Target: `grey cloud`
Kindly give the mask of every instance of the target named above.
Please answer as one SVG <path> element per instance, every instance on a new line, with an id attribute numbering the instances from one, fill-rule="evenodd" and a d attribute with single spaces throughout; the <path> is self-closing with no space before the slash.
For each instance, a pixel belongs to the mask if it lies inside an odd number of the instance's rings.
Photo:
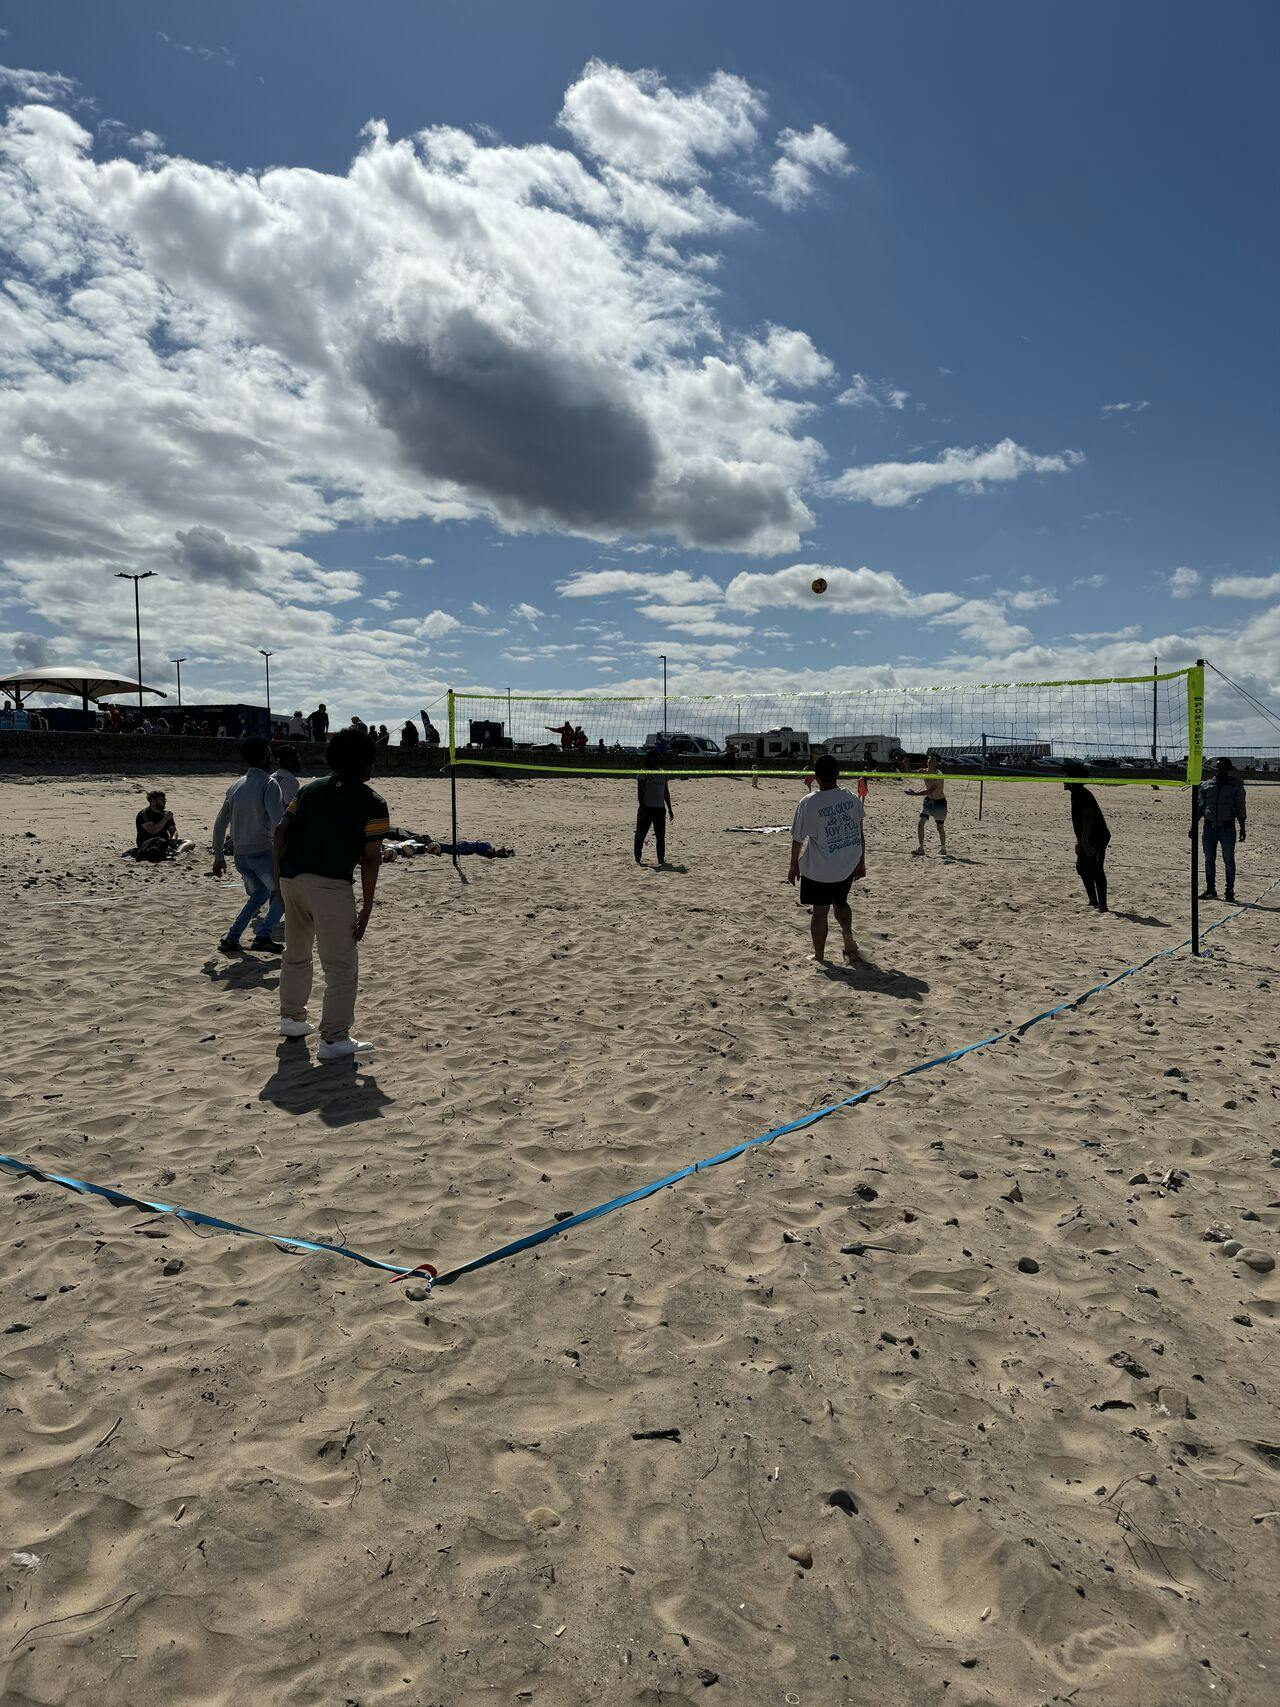
<path id="1" fill-rule="evenodd" d="M 176 533 L 177 544 L 170 549 L 170 556 L 176 566 L 188 572 L 194 580 L 219 582 L 237 588 L 252 587 L 261 575 L 263 565 L 258 553 L 248 546 L 236 546 L 219 529 L 198 525 Z"/>
<path id="2" fill-rule="evenodd" d="M 368 337 L 355 357 L 355 373 L 372 398 L 380 422 L 395 434 L 409 462 L 430 478 L 452 482 L 487 498 L 504 517 L 520 519 L 531 511 L 551 522 L 579 529 L 615 529 L 643 522 L 657 472 L 657 447 L 648 424 L 620 392 L 607 390 L 599 375 L 567 367 L 564 359 L 520 348 L 473 315 L 453 315 L 444 334 L 427 344 L 377 336 Z"/>

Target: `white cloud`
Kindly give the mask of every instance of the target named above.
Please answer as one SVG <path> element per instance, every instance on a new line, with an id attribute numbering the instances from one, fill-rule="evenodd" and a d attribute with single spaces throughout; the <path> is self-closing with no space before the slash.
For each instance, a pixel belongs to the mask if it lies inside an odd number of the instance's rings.
<path id="1" fill-rule="evenodd" d="M 750 626 L 724 621 L 720 606 L 642 604 L 636 607 L 638 614 L 696 638 L 720 637 L 727 638 L 744 638 L 753 632 Z"/>
<path id="2" fill-rule="evenodd" d="M 1213 581 L 1211 591 L 1214 596 L 1250 599 L 1261 599 L 1280 596 L 1280 572 L 1266 576 L 1256 577 L 1240 575 L 1220 577 Z"/>
<path id="3" fill-rule="evenodd" d="M 11 67 L 0 65 L 0 88 L 10 88 L 19 100 L 56 104 L 69 101 L 75 93 L 76 79 L 59 73 Z"/>
<path id="4" fill-rule="evenodd" d="M 1012 608 L 1020 610 L 1031 610 L 1043 608 L 1058 604 L 1057 594 L 1047 588 L 1029 587 L 1001 594 Z"/>
<path id="5" fill-rule="evenodd" d="M 757 127 L 765 112 L 763 98 L 740 77 L 718 71 L 688 94 L 677 94 L 655 71 L 630 72 L 594 59 L 566 92 L 558 121 L 583 152 L 638 179 L 688 181 L 701 176 L 704 161 L 751 149 L 757 139 Z"/>
<path id="6" fill-rule="evenodd" d="M 435 557 L 406 557 L 403 551 L 391 551 L 384 557 L 378 557 L 374 558 L 374 563 L 410 563 L 420 569 L 425 569 L 435 562 Z"/>
<path id="7" fill-rule="evenodd" d="M 477 615 L 486 617 L 492 614 L 491 608 L 479 602 L 472 602 L 470 606 L 471 611 Z"/>
<path id="8" fill-rule="evenodd" d="M 1167 578 L 1170 595 L 1176 599 L 1184 599 L 1192 597 L 1200 587 L 1202 578 L 1199 572 L 1188 567 L 1181 566 L 1174 569 Z"/>
<path id="9" fill-rule="evenodd" d="M 741 646 L 725 642 L 711 643 L 660 640 L 640 644 L 639 651 L 653 657 L 665 656 L 672 662 L 695 662 L 706 663 L 723 662 L 741 654 Z"/>
<path id="10" fill-rule="evenodd" d="M 837 404 L 847 407 L 883 407 L 899 410 L 904 409 L 911 393 L 888 382 L 874 380 L 862 373 L 855 373 L 850 376 L 850 384 L 836 397 Z"/>
<path id="11" fill-rule="evenodd" d="M 1150 403 L 1147 399 L 1137 401 L 1123 401 L 1103 405 L 1101 411 L 1104 416 L 1111 416 L 1129 413 L 1140 413 L 1149 409 Z"/>
<path id="12" fill-rule="evenodd" d="M 902 507 L 937 488 L 954 485 L 969 493 L 981 493 L 988 483 L 1010 481 L 1028 473 L 1065 472 L 1083 463 L 1083 453 L 1071 450 L 1049 455 L 1036 455 L 1006 438 L 987 450 L 950 448 L 931 461 L 889 462 L 850 468 L 831 482 L 830 489 L 835 494 L 881 507 Z"/>
<path id="13" fill-rule="evenodd" d="M 753 374 L 766 386 L 778 385 L 796 389 L 808 389 L 826 382 L 834 375 L 834 364 L 818 351 L 806 333 L 770 324 L 763 338 L 750 340 L 743 347 L 744 358 Z"/>
<path id="14" fill-rule="evenodd" d="M 458 618 L 440 609 L 434 609 L 417 624 L 417 630 L 425 639 L 438 640 L 447 634 L 459 629 L 461 625 Z"/>
<path id="15" fill-rule="evenodd" d="M 817 179 L 819 175 L 845 176 L 857 170 L 850 160 L 845 144 L 823 125 L 815 125 L 808 131 L 783 130 L 777 140 L 778 154 L 770 169 L 768 183 L 763 193 L 780 208 L 789 211 L 811 198 L 818 188 Z"/>
<path id="16" fill-rule="evenodd" d="M 56 627 L 84 619 L 82 602 L 64 591 L 112 564 L 167 565 L 175 534 L 201 525 L 261 554 L 347 524 L 488 518 L 509 532 L 556 531 L 605 540 L 664 534 L 693 546 L 753 552 L 793 550 L 812 518 L 802 496 L 823 453 L 800 429 L 805 410 L 722 356 L 742 339 L 718 323 L 706 275 L 648 239 L 612 168 L 596 171 L 564 148 L 487 146 L 461 131 L 437 128 L 397 142 L 375 124 L 346 174 L 292 168 L 239 173 L 174 156 L 94 160 L 85 130 L 44 106 L 11 111 L 0 148 L 0 228 L 18 264 L 0 301 L 0 434 L 11 451 L 0 469 L 0 548 L 21 594 Z M 699 97 L 719 118 L 672 109 L 654 84 L 639 90 L 686 138 L 662 170 L 677 173 L 750 142 L 742 94 L 714 78 Z"/>
<path id="17" fill-rule="evenodd" d="M 943 592 L 914 595 L 895 575 L 863 566 L 857 569 L 803 563 L 772 572 L 740 572 L 725 589 L 725 604 L 732 610 L 750 611 L 783 607 L 800 608 L 822 616 L 831 611 L 858 614 L 878 614 L 895 617 L 928 616 L 957 606 L 961 602 L 955 594 Z M 827 581 L 827 592 L 815 596 L 811 584 L 819 576 Z"/>
<path id="18" fill-rule="evenodd" d="M 1106 575 L 1102 573 L 1095 573 L 1071 582 L 1071 588 L 1099 589 L 1106 584 Z"/>
<path id="19" fill-rule="evenodd" d="M 538 608 L 527 602 L 517 603 L 512 608 L 512 614 L 522 619 L 532 627 L 536 628 L 538 619 L 542 617 L 544 613 Z"/>
<path id="20" fill-rule="evenodd" d="M 562 598 L 598 597 L 628 594 L 660 599 L 666 603 L 688 603 L 719 599 L 722 590 L 719 583 L 709 577 L 696 577 L 685 571 L 634 571 L 619 569 L 577 571 L 567 579 L 557 584 L 557 590 Z"/>
<path id="21" fill-rule="evenodd" d="M 1025 626 L 1009 623 L 1003 603 L 993 599 L 970 599 L 951 610 L 930 618 L 931 626 L 947 625 L 957 627 L 963 638 L 991 653 L 1005 653 L 1030 641 L 1032 633 Z"/>
<path id="22" fill-rule="evenodd" d="M 210 46 L 202 44 L 181 42 L 161 30 L 155 33 L 171 50 L 207 63 L 217 63 L 228 69 L 234 68 L 236 62 L 227 47 L 222 45 Z"/>

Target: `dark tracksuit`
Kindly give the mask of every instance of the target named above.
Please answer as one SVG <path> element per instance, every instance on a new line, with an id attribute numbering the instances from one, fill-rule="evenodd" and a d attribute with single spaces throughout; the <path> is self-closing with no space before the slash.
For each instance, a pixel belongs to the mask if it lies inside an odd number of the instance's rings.
<path id="1" fill-rule="evenodd" d="M 667 808 L 670 804 L 669 789 L 666 778 L 642 777 L 637 778 L 637 795 L 638 807 L 634 841 L 634 856 L 637 863 L 641 860 L 643 848 L 649 829 L 653 829 L 658 862 L 665 861 L 665 837 Z"/>
<path id="2" fill-rule="evenodd" d="M 1216 888 L 1216 851 L 1222 850 L 1226 893 L 1230 896 L 1234 890 L 1236 872 L 1235 853 L 1238 827 L 1242 835 L 1246 828 L 1246 798 L 1244 782 L 1237 775 L 1231 773 L 1222 778 L 1216 777 L 1201 788 L 1202 831 L 1206 889 L 1212 894 Z"/>
<path id="3" fill-rule="evenodd" d="M 1076 839 L 1076 868 L 1082 880 L 1090 904 L 1102 911 L 1107 911 L 1107 882 L 1104 864 L 1106 852 L 1110 839 L 1110 832 L 1100 806 L 1090 790 L 1081 785 L 1070 786 L 1072 824 Z"/>

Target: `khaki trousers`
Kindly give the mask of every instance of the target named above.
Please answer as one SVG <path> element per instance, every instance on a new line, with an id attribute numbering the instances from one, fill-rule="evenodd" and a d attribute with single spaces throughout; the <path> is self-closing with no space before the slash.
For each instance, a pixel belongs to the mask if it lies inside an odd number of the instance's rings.
<path id="1" fill-rule="evenodd" d="M 353 1020 L 358 983 L 358 950 L 354 935 L 356 908 L 352 883 L 307 873 L 279 882 L 284 905 L 285 939 L 279 985 L 281 1017 L 305 1022 L 313 978 L 313 950 L 317 951 L 326 981 L 320 1025 L 321 1040 L 331 1042 L 348 1037 Z"/>

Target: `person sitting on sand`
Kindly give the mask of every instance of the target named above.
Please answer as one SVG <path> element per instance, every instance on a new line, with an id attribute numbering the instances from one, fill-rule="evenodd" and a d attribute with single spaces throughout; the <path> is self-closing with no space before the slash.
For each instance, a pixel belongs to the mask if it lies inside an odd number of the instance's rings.
<path id="1" fill-rule="evenodd" d="M 1063 787 L 1070 797 L 1071 820 L 1076 842 L 1076 868 L 1082 880 L 1090 906 L 1107 913 L 1107 881 L 1104 862 L 1111 835 L 1101 808 L 1092 792 L 1081 783 L 1067 780 Z M 1086 776 L 1090 773 L 1084 763 L 1072 766 L 1077 775 Z"/>
<path id="2" fill-rule="evenodd" d="M 179 837 L 173 815 L 167 808 L 165 790 L 152 790 L 147 793 L 147 805 L 135 816 L 136 844 L 132 854 L 139 860 L 157 861 L 193 849 L 195 844 Z"/>
<path id="3" fill-rule="evenodd" d="M 939 841 L 941 858 L 947 858 L 946 835 L 945 825 L 948 807 L 944 781 L 940 776 L 927 779 L 922 790 L 905 789 L 904 794 L 913 797 L 922 797 L 922 806 L 918 821 L 918 847 L 913 852 L 913 857 L 925 857 L 925 826 L 931 820 L 935 823 Z M 926 757 L 925 769 L 929 771 L 937 770 L 940 762 L 937 754 L 931 752 Z"/>
<path id="4" fill-rule="evenodd" d="M 824 966 L 829 910 L 833 906 L 842 935 L 844 959 L 851 964 L 861 958 L 853 934 L 849 892 L 855 877 L 865 875 L 864 804 L 857 796 L 838 786 L 839 768 L 834 758 L 823 754 L 813 766 L 819 788 L 798 802 L 792 824 L 792 847 L 787 882 L 793 885 L 799 880 L 801 903 L 812 906 L 811 931 L 814 964 Z"/>
<path id="5" fill-rule="evenodd" d="M 215 821 L 212 838 L 213 876 L 220 877 L 226 870 L 225 841 L 229 829 L 232 837 L 234 864 L 244 883 L 247 901 L 218 945 L 222 953 L 239 953 L 241 933 L 266 905 L 266 917 L 256 926 L 252 945 L 255 950 L 275 950 L 274 933 L 284 911 L 277 893 L 272 854 L 272 832 L 280 816 L 278 787 L 266 768 L 273 758 L 270 744 L 259 736 L 244 740 L 240 751 L 247 768 L 245 775 L 232 784 Z"/>
<path id="6" fill-rule="evenodd" d="M 641 864 L 644 845 L 650 828 L 653 829 L 658 867 L 665 867 L 665 831 L 667 818 L 674 819 L 668 780 L 661 776 L 642 775 L 637 778 L 637 815 L 634 839 L 634 856 L 636 864 Z"/>

